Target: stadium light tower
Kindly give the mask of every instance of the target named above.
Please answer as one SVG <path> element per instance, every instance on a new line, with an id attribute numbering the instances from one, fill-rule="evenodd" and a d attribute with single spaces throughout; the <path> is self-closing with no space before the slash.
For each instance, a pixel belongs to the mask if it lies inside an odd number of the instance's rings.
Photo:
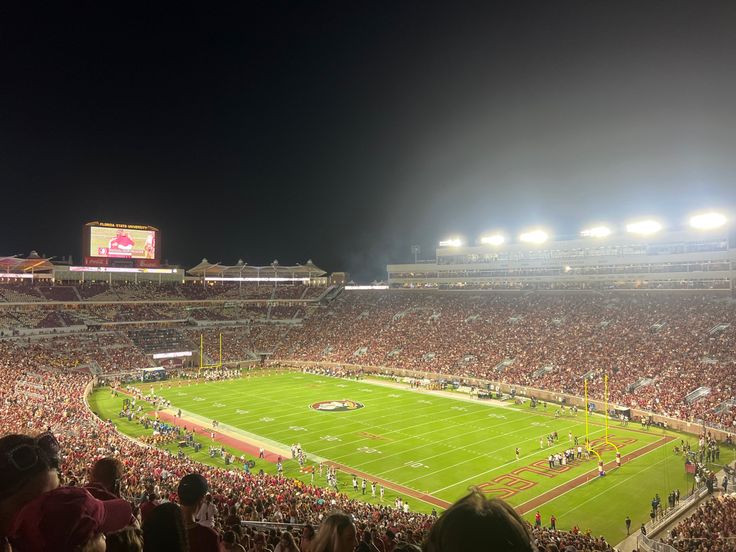
<path id="1" fill-rule="evenodd" d="M 539 244 L 543 243 L 547 241 L 549 237 L 545 231 L 538 229 L 522 233 L 519 237 L 520 241 L 528 243 Z"/>
<path id="2" fill-rule="evenodd" d="M 727 219 L 725 215 L 715 212 L 707 212 L 691 216 L 689 222 L 690 226 L 695 229 L 702 230 L 711 230 L 720 228 L 727 223 Z"/>
<path id="3" fill-rule="evenodd" d="M 486 245 L 499 246 L 505 242 L 505 237 L 502 235 L 497 233 L 495 234 L 481 236 L 480 243 Z"/>
<path id="4" fill-rule="evenodd" d="M 645 235 L 650 235 L 654 234 L 658 232 L 662 229 L 662 224 L 654 220 L 644 220 L 632 223 L 626 225 L 627 232 L 636 234 Z"/>
<path id="5" fill-rule="evenodd" d="M 612 232 L 610 228 L 606 226 L 596 226 L 589 228 L 585 229 L 580 232 L 581 236 L 585 237 L 600 238 L 604 238 L 610 236 Z"/>
<path id="6" fill-rule="evenodd" d="M 450 237 L 450 238 L 440 241 L 439 244 L 440 247 L 462 247 L 464 242 L 462 238 L 458 237 Z"/>

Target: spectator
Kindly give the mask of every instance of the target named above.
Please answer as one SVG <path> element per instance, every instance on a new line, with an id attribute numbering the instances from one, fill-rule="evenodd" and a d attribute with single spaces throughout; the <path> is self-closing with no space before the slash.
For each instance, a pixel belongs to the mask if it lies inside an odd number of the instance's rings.
<path id="1" fill-rule="evenodd" d="M 223 535 L 223 544 L 222 548 L 224 552 L 246 552 L 245 548 L 237 542 L 236 533 L 231 530 L 227 530 Z"/>
<path id="2" fill-rule="evenodd" d="M 143 532 L 139 528 L 130 526 L 123 529 L 123 530 L 108 534 L 106 537 L 106 552 L 143 552 L 144 548 L 143 541 Z"/>
<path id="3" fill-rule="evenodd" d="M 215 519 L 217 515 L 217 509 L 212 501 L 212 496 L 208 493 L 205 498 L 204 502 L 198 511 L 196 517 L 198 523 L 206 527 L 214 528 Z"/>
<path id="4" fill-rule="evenodd" d="M 302 529 L 300 541 L 299 546 L 300 552 L 312 552 L 313 540 L 315 536 L 315 532 L 313 526 L 310 524 L 306 524 Z"/>
<path id="5" fill-rule="evenodd" d="M 113 498 L 120 498 L 120 487 L 124 471 L 122 462 L 115 458 L 105 457 L 96 461 L 90 470 L 89 481 L 85 488 L 94 496 L 101 500 L 107 500 Z"/>
<path id="6" fill-rule="evenodd" d="M 364 530 L 361 537 L 360 542 L 357 548 L 356 547 L 356 552 L 379 552 L 379 550 L 373 541 L 370 531 Z"/>
<path id="7" fill-rule="evenodd" d="M 8 549 L 7 538 L 10 533 L 12 520 L 23 506 L 43 493 L 56 489 L 59 485 L 59 444 L 51 433 L 44 433 L 35 438 L 26 435 L 12 434 L 0 438 L 0 537 L 3 551 Z"/>
<path id="8" fill-rule="evenodd" d="M 169 502 L 158 506 L 151 511 L 150 515 L 143 525 L 144 547 L 144 552 L 190 552 L 189 542 L 184 522 L 184 514 L 181 507 L 175 503 Z"/>
<path id="9" fill-rule="evenodd" d="M 356 533 L 356 529 L 351 517 L 341 512 L 335 512 L 326 517 L 321 524 L 318 532 L 312 546 L 312 552 L 352 552 L 357 544 Z"/>
<path id="10" fill-rule="evenodd" d="M 128 525 L 132 514 L 131 506 L 127 501 L 120 499 L 101 501 L 92 496 L 87 490 L 77 487 L 61 487 L 41 495 L 26 505 L 15 519 L 12 540 L 13 547 L 21 552 L 28 551 L 54 550 L 60 552 L 105 552 L 105 534 L 120 531 Z"/>
<path id="11" fill-rule="evenodd" d="M 186 531 L 191 549 L 197 552 L 215 552 L 219 550 L 218 534 L 211 527 L 207 527 L 196 522 L 195 516 L 204 503 L 209 487 L 205 478 L 201 474 L 194 473 L 184 476 L 180 481 L 177 492 L 182 509 Z"/>
<path id="12" fill-rule="evenodd" d="M 151 493 L 147 495 L 146 500 L 141 503 L 139 507 L 141 516 L 141 520 L 144 525 L 148 519 L 152 512 L 159 504 L 157 495 L 155 493 Z"/>
<path id="13" fill-rule="evenodd" d="M 493 550 L 515 552 L 531 552 L 536 551 L 530 530 L 513 508 L 499 499 L 488 499 L 478 491 L 474 491 L 448 508 L 439 518 L 432 528 L 423 547 L 424 552 L 458 552 L 472 550 Z"/>
<path id="14" fill-rule="evenodd" d="M 289 531 L 284 531 L 281 535 L 279 542 L 275 547 L 274 552 L 299 552 L 299 548 L 296 543 L 293 535 Z"/>

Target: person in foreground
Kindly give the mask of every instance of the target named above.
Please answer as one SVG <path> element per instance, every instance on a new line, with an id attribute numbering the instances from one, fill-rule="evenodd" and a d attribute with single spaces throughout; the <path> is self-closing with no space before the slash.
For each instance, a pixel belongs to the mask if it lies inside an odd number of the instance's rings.
<path id="1" fill-rule="evenodd" d="M 452 505 L 442 514 L 432 528 L 422 548 L 424 552 L 461 552 L 473 550 L 520 552 L 537 552 L 530 529 L 513 508 L 500 499 L 489 499 L 475 490 Z"/>
<path id="2" fill-rule="evenodd" d="M 352 552 L 358 543 L 356 537 L 356 529 L 351 517 L 341 512 L 335 512 L 326 517 L 322 522 L 316 537 L 313 542 L 311 552 Z"/>
<path id="3" fill-rule="evenodd" d="M 10 551 L 10 545 L 7 539 L 9 535 L 13 520 L 23 506 L 38 496 L 59 486 L 59 444 L 51 433 L 44 433 L 36 437 L 18 434 L 12 434 L 0 438 L 0 551 Z"/>
<path id="4" fill-rule="evenodd" d="M 179 484 L 177 493 L 179 498 L 190 550 L 200 552 L 220 552 L 218 532 L 196 522 L 196 513 L 201 509 L 210 486 L 202 475 L 196 473 L 192 473 L 183 477 Z"/>
<path id="5" fill-rule="evenodd" d="M 128 526 L 132 513 L 130 504 L 123 499 L 99 500 L 92 496 L 86 489 L 77 487 L 61 487 L 41 495 L 26 505 L 19 513 L 14 523 L 11 541 L 15 550 L 23 552 L 47 551 L 68 552 L 104 552 L 106 548 L 105 534 L 119 531 Z"/>

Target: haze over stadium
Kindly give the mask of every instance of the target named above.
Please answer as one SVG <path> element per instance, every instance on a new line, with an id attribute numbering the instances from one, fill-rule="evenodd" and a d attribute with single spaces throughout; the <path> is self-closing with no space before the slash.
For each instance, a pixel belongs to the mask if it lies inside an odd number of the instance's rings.
<path id="1" fill-rule="evenodd" d="M 558 234 L 574 234 L 593 220 L 618 221 L 651 213 L 670 219 L 698 209 L 735 206 L 734 165 L 736 79 L 732 63 L 734 7 L 731 2 L 674 2 L 651 2 L 516 2 L 498 6 L 486 3 L 456 7 L 422 3 L 304 6 L 275 4 L 203 10 L 152 8 L 143 16 L 134 9 L 116 11 L 100 5 L 86 10 L 14 8 L 1 23 L 11 48 L 4 55 L 3 160 L 0 171 L 6 197 L 5 223 L 23 232 L 4 232 L 0 239 L 4 255 L 35 250 L 49 255 L 82 257 L 74 236 L 82 222 L 104 220 L 154 225 L 181 238 L 165 247 L 164 256 L 173 263 L 192 266 L 203 257 L 229 263 L 240 257 L 254 265 L 315 259 L 329 271 L 348 270 L 360 282 L 383 278 L 386 263 L 407 261 L 412 244 L 422 245 L 421 257 L 429 257 L 437 242 L 453 233 L 475 237 L 496 227 L 515 233 L 531 225 L 549 225 Z M 53 232 L 44 224 L 28 224 L 27 209 L 33 209 L 34 219 L 53 222 Z"/>
<path id="2" fill-rule="evenodd" d="M 736 551 L 736 216 L 736 34 L 733 2 L 557 2 L 493 3 L 254 3 L 229 6 L 11 6 L 3 14 L 0 162 L 4 228 L 0 238 L 0 552 L 42 550 L 142 550 L 125 539 L 173 545 L 179 533 L 189 536 L 176 550 L 276 550 L 322 551 L 492 549 L 512 533 L 523 551 Z M 452 529 L 481 510 L 501 512 L 504 522 L 479 532 Z M 144 527 L 141 535 L 129 526 L 133 516 Z M 162 527 L 164 516 L 181 531 Z"/>

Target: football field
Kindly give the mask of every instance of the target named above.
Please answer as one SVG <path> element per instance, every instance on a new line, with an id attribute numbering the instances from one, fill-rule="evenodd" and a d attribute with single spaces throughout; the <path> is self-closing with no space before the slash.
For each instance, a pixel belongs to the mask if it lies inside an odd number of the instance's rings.
<path id="1" fill-rule="evenodd" d="M 181 409 L 185 418 L 207 426 L 214 419 L 244 441 L 286 450 L 297 441 L 312 460 L 340 465 L 340 489 L 359 499 L 363 492 L 353 493 L 350 473 L 365 474 L 368 484 L 373 480 L 385 486 L 387 502 L 398 493 L 408 500 L 412 509 L 427 512 L 433 507 L 441 508 L 464 495 L 470 486 L 476 486 L 489 495 L 504 498 L 531 520 L 538 509 L 546 522 L 553 513 L 562 529 L 575 525 L 606 536 L 613 544 L 625 537 L 624 518 L 631 515 L 635 527 L 648 519 L 649 503 L 656 492 L 663 496 L 678 487 L 685 496 L 689 488 L 682 457 L 673 455 L 671 437 L 660 430 L 643 431 L 637 424 L 622 428 L 616 421 L 609 424 L 608 445 L 603 417 L 590 417 L 588 437 L 606 465 L 607 476 L 596 478 L 597 456 L 549 468 L 547 456 L 574 446 L 570 434 L 584 444 L 585 414 L 554 416 L 555 406 L 537 408 L 437 394 L 364 381 L 340 379 L 295 372 L 282 372 L 209 383 L 169 382 L 155 385 L 156 393 L 171 401 L 173 410 Z M 613 469 L 616 447 L 623 455 L 623 468 Z M 556 431 L 559 439 L 548 447 L 546 437 Z M 147 393 L 150 384 L 140 386 Z"/>

